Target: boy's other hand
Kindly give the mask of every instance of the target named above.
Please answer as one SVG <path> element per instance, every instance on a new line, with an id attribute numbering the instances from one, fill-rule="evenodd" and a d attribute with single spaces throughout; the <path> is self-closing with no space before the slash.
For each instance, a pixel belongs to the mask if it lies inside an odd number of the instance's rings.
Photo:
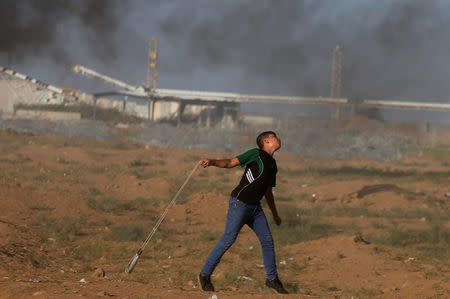
<path id="1" fill-rule="evenodd" d="M 209 159 L 203 158 L 205 159 L 200 160 L 199 163 L 201 165 L 205 168 L 209 166 L 211 166 L 211 160 Z"/>
<path id="2" fill-rule="evenodd" d="M 276 225 L 278 226 L 280 225 L 282 221 L 280 217 L 277 215 L 272 217 L 274 218 L 273 219 Z"/>

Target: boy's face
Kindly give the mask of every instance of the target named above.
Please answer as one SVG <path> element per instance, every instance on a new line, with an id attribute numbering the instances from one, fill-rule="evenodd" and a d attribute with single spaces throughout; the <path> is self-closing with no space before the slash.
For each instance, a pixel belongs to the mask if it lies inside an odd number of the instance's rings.
<path id="1" fill-rule="evenodd" d="M 279 149 L 281 146 L 281 142 L 280 138 L 279 138 L 275 135 L 274 134 L 270 134 L 269 136 L 264 139 L 264 142 L 269 144 L 275 151 Z"/>

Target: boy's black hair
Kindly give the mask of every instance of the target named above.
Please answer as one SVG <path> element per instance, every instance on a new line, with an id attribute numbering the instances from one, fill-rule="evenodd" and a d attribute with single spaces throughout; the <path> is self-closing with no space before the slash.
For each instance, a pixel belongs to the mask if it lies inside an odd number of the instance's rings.
<path id="1" fill-rule="evenodd" d="M 276 133 L 272 131 L 266 131 L 259 134 L 256 140 L 256 142 L 259 148 L 262 149 L 264 145 L 264 144 L 263 140 L 267 137 L 272 134 L 276 137 L 277 137 Z"/>

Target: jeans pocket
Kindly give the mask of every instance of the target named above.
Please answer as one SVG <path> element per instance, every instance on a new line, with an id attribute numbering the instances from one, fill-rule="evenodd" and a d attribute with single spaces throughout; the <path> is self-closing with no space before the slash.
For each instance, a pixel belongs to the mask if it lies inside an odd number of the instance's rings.
<path id="1" fill-rule="evenodd" d="M 231 198 L 229 204 L 229 214 L 234 217 L 237 215 L 242 215 L 240 214 L 245 213 L 247 205 L 243 202 L 235 198 Z"/>
<path id="2" fill-rule="evenodd" d="M 230 200 L 230 204 L 229 207 L 232 208 L 241 208 L 246 207 L 246 204 L 243 202 L 235 198 L 231 198 Z"/>

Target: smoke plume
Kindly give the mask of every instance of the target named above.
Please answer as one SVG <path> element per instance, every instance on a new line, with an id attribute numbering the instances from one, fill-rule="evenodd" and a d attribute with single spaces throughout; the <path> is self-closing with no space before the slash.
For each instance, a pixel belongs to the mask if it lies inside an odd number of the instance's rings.
<path id="1" fill-rule="evenodd" d="M 35 60 L 49 57 L 63 66 L 54 66 L 47 81 L 71 86 L 75 81 L 83 89 L 88 79 L 74 80 L 75 75 L 61 77 L 75 63 L 81 63 L 134 84 L 145 82 L 148 42 L 153 35 L 159 39 L 159 87 L 308 96 L 329 96 L 332 49 L 339 43 L 343 49 L 343 97 L 418 99 L 448 99 L 450 91 L 447 79 L 450 68 L 448 57 L 450 50 L 450 2 L 443 0 L 426 1 L 418 0 L 377 1 L 329 0 L 317 1 L 309 0 L 287 1 L 266 0 L 258 1 L 235 0 L 219 1 L 152 1 L 136 0 L 124 5 L 119 0 L 41 1 L 25 0 L 0 2 L 1 27 L 0 59 L 6 54 L 25 73 L 31 56 Z"/>
<path id="2" fill-rule="evenodd" d="M 115 30 L 120 24 L 118 16 L 120 1 L 114 0 L 93 0 L 63 1 L 41 0 L 37 1 L 29 0 L 6 0 L 0 2 L 0 17 L 2 21 L 0 28 L 0 53 L 7 55 L 11 61 L 19 62 L 27 56 L 36 57 L 40 55 L 45 56 L 51 56 L 53 61 L 60 63 L 67 63 L 72 53 L 78 49 L 67 49 L 64 42 L 57 39 L 65 32 L 57 32 L 65 29 L 63 25 L 69 22 L 77 25 L 77 29 L 86 40 L 78 41 L 78 46 L 82 43 L 86 44 L 90 54 L 103 59 L 112 59 L 115 55 Z"/>

